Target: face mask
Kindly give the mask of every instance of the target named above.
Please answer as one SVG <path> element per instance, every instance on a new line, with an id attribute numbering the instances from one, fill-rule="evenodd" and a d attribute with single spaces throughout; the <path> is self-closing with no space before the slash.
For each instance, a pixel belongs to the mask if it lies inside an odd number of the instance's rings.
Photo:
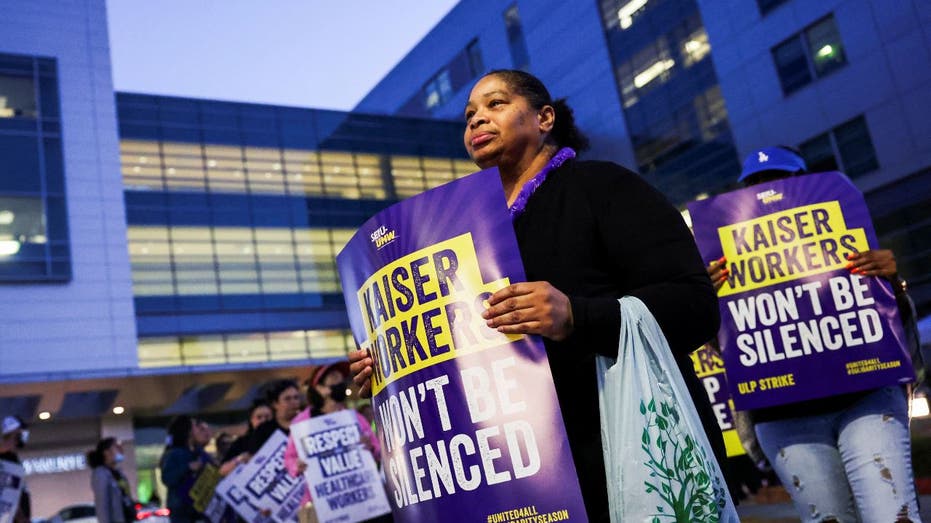
<path id="1" fill-rule="evenodd" d="M 123 454 L 118 452 L 114 457 L 115 462 L 118 464 L 123 462 L 124 460 L 124 456 Z"/>
<path id="2" fill-rule="evenodd" d="M 346 391 L 348 386 L 347 383 L 340 383 L 330 387 L 330 398 L 335 402 L 340 403 L 344 402 L 347 397 Z"/>

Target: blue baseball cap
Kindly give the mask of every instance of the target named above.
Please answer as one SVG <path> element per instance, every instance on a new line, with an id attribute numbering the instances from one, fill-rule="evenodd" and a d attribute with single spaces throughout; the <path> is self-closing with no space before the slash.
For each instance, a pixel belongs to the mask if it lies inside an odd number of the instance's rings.
<path id="1" fill-rule="evenodd" d="M 750 176 L 758 172 L 773 170 L 794 173 L 807 170 L 807 166 L 803 158 L 790 150 L 780 147 L 766 147 L 754 151 L 747 156 L 744 160 L 742 170 L 737 182 L 741 182 Z"/>

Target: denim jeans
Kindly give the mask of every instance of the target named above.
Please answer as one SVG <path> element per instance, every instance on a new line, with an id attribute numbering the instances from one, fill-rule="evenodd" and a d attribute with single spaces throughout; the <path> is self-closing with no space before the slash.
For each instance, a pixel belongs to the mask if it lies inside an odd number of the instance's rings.
<path id="1" fill-rule="evenodd" d="M 889 386 L 874 391 L 847 409 L 816 416 L 794 418 L 756 424 L 756 433 L 761 446 L 776 473 L 790 494 L 801 519 L 805 522 L 824 521 L 882 523 L 903 521 L 920 522 L 911 463 L 906 397 L 900 386 Z"/>

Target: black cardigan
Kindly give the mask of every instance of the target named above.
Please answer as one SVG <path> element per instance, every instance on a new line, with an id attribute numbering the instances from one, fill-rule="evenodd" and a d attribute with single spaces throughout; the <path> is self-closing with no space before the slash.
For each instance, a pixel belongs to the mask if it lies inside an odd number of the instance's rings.
<path id="1" fill-rule="evenodd" d="M 616 358 L 620 323 L 618 298 L 627 295 L 638 297 L 655 316 L 668 341 L 695 402 L 719 462 L 724 460 L 723 442 L 705 391 L 696 377 L 688 354 L 716 335 L 719 324 L 717 299 L 691 234 L 678 211 L 665 198 L 638 175 L 616 164 L 605 162 L 570 161 L 553 171 L 528 201 L 525 213 L 516 220 L 514 225 L 528 281 L 547 281 L 569 297 L 574 317 L 575 332 L 564 342 L 544 340 L 566 429 L 590 521 L 608 521 L 608 507 L 604 464 L 602 454 L 595 360 L 596 353 Z"/>

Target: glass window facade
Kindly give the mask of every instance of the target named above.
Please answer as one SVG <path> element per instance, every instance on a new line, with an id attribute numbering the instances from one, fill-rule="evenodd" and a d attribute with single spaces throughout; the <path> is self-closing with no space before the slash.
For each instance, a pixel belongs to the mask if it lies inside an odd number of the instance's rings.
<path id="1" fill-rule="evenodd" d="M 305 330 L 261 332 L 149 338 L 140 338 L 138 347 L 140 367 L 146 368 L 234 364 L 333 358 L 343 357 L 356 346 L 349 331 L 341 329 L 328 330 Z"/>
<path id="2" fill-rule="evenodd" d="M 437 71 L 398 111 L 400 115 L 420 117 L 430 117 L 436 109 L 447 103 L 454 95 L 485 71 L 484 64 L 478 39 L 471 41 L 446 64 Z"/>
<path id="3" fill-rule="evenodd" d="M 852 179 L 880 168 L 865 118 L 861 115 L 833 128 L 827 132 L 814 137 L 800 144 L 799 148 L 809 167 L 809 171 L 816 172 L 835 170 L 842 170 Z"/>
<path id="4" fill-rule="evenodd" d="M 128 229 L 128 239 L 133 275 L 134 295 L 138 296 L 280 294 L 303 293 L 340 293 L 334 258 L 355 231 L 351 228 L 305 229 L 246 227 L 145 226 L 131 225 Z"/>
<path id="5" fill-rule="evenodd" d="M 0 281 L 66 281 L 71 279 L 70 249 L 65 196 L 64 167 L 60 130 L 57 66 L 54 59 L 0 54 L 0 192 Z"/>
<path id="6" fill-rule="evenodd" d="M 602 0 L 600 4 L 608 45 L 615 71 L 620 99 L 640 173 L 678 205 L 691 200 L 701 193 L 714 192 L 727 186 L 740 169 L 727 118 L 727 111 L 711 60 L 711 47 L 695 1 L 652 0 L 644 1 Z"/>
<path id="7" fill-rule="evenodd" d="M 789 94 L 843 66 L 847 63 L 843 45 L 832 14 L 806 28 L 773 48 L 772 53 L 775 66 L 785 95 Z"/>
<path id="8" fill-rule="evenodd" d="M 607 30 L 626 30 L 630 28 L 641 15 L 645 14 L 648 9 L 655 6 L 663 0 L 619 0 L 601 0 L 600 5 L 603 22 Z"/>
<path id="9" fill-rule="evenodd" d="M 468 58 L 469 68 L 472 77 L 477 77 L 484 72 L 485 68 L 478 40 L 476 39 L 469 43 L 466 49 L 466 53 Z"/>
<path id="10" fill-rule="evenodd" d="M 338 357 L 353 346 L 345 328 L 346 317 L 335 262 L 336 256 L 362 222 L 397 199 L 410 196 L 478 170 L 463 154 L 460 123 L 126 94 L 117 95 L 121 135 L 121 166 L 124 180 L 130 256 L 136 309 L 140 364 L 145 367 L 160 367 L 288 361 Z"/>
<path id="11" fill-rule="evenodd" d="M 931 168 L 926 168 L 865 194 L 879 241 L 879 245 L 894 252 L 899 274 L 907 280 L 910 293 L 918 308 L 919 318 L 931 314 L 931 252 L 928 248 L 928 238 L 931 238 Z"/>
<path id="12" fill-rule="evenodd" d="M 424 87 L 424 104 L 428 110 L 446 103 L 452 95 L 453 91 L 450 79 L 450 74 L 448 69 L 444 68 L 431 78 Z"/>
<path id="13" fill-rule="evenodd" d="M 526 43 L 522 24 L 517 5 L 513 3 L 504 13 L 504 18 L 505 26 L 512 63 L 514 68 L 528 71 L 530 67 L 530 58 Z"/>

